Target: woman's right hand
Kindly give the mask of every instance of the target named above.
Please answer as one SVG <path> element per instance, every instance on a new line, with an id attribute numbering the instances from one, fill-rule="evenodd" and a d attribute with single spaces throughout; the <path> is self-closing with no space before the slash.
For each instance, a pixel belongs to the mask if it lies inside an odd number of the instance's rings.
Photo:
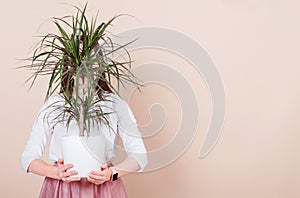
<path id="1" fill-rule="evenodd" d="M 77 174 L 78 174 L 78 172 L 74 170 L 72 171 L 66 171 L 69 169 L 73 167 L 73 165 L 72 164 L 68 164 L 64 165 L 64 160 L 63 158 L 59 158 L 57 162 L 57 167 L 56 165 L 57 170 L 57 174 L 58 178 L 64 181 L 69 182 L 75 181 L 79 181 L 82 179 L 79 177 L 70 177 Z"/>

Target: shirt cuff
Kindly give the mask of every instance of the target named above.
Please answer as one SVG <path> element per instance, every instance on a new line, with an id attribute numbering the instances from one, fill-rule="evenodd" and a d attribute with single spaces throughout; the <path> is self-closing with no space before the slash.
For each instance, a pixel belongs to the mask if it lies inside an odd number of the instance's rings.
<path id="1" fill-rule="evenodd" d="M 23 157 L 22 162 L 22 167 L 26 173 L 31 174 L 33 173 L 28 170 L 28 169 L 31 162 L 35 159 L 39 159 L 39 157 L 35 157 L 37 156 L 33 157 L 27 157 L 25 160 Z"/>
<path id="2" fill-rule="evenodd" d="M 141 168 L 136 171 L 137 172 L 143 172 L 148 163 L 147 154 L 145 153 L 136 153 L 132 154 L 129 154 L 128 157 L 131 157 L 135 159 L 139 165 L 140 167 Z"/>

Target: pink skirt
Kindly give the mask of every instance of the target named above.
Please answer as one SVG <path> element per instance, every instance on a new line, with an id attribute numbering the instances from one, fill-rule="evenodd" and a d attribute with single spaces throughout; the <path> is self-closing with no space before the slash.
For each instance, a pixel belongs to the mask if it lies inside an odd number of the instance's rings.
<path id="1" fill-rule="evenodd" d="M 106 182 L 102 184 L 98 185 L 89 182 L 86 178 L 82 178 L 80 181 L 70 182 L 65 182 L 61 180 L 53 179 L 46 176 L 40 192 L 40 198 L 127 198 L 126 190 L 122 181 L 120 178 L 112 182 Z"/>

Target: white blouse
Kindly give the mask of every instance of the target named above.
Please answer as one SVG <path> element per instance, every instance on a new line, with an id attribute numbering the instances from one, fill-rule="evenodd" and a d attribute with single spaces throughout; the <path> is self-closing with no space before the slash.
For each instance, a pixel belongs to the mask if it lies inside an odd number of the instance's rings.
<path id="1" fill-rule="evenodd" d="M 136 172 L 142 172 L 147 164 L 148 162 L 145 146 L 140 132 L 137 126 L 135 117 L 126 101 L 122 99 L 116 94 L 110 93 L 105 93 L 114 102 L 104 101 L 100 101 L 104 106 L 103 110 L 109 112 L 115 112 L 108 114 L 108 118 L 111 128 L 114 129 L 113 132 L 104 125 L 98 126 L 98 127 L 91 125 L 90 135 L 95 135 L 100 132 L 106 137 L 105 149 L 106 157 L 106 162 L 112 162 L 116 155 L 116 151 L 119 146 L 117 132 L 122 140 L 124 148 L 128 157 L 133 157 L 139 163 L 140 169 Z M 49 147 L 49 159 L 52 163 L 56 162 L 58 158 L 62 158 L 62 137 L 68 134 L 69 136 L 72 130 L 68 130 L 63 123 L 57 124 L 51 122 L 48 122 L 43 119 L 46 115 L 50 117 L 49 111 L 51 111 L 51 106 L 49 109 L 49 104 L 57 104 L 64 101 L 63 95 L 58 94 L 50 97 L 42 106 L 33 124 L 31 132 L 22 155 L 22 166 L 25 171 L 29 173 L 28 168 L 32 160 L 42 157 L 48 139 L 51 134 L 51 139 Z M 76 125 L 75 121 L 71 121 L 70 126 Z"/>

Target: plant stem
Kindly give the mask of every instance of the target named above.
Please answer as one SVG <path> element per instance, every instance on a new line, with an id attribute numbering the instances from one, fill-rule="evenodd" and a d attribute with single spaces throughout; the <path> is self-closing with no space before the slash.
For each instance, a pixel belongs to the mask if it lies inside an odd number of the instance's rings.
<path id="1" fill-rule="evenodd" d="M 84 110 L 84 101 L 87 95 L 88 80 L 87 77 L 81 77 L 79 78 L 78 87 L 78 93 L 79 101 L 78 99 L 79 111 L 79 134 L 80 136 L 84 136 L 85 134 L 85 130 L 84 123 L 85 125 Z"/>

